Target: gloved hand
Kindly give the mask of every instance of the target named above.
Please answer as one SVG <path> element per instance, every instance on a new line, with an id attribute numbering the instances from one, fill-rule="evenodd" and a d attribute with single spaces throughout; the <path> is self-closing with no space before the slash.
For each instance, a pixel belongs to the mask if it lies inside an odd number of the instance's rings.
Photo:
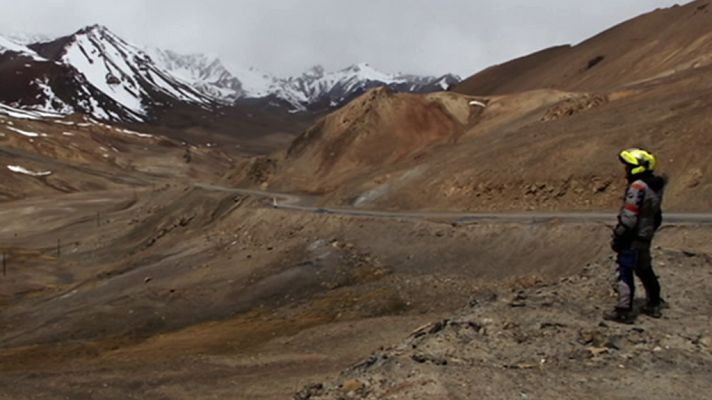
<path id="1" fill-rule="evenodd" d="M 631 241 L 631 233 L 624 226 L 619 223 L 613 230 L 611 237 L 610 247 L 614 252 L 618 253 L 622 250 L 626 248 Z"/>
<path id="2" fill-rule="evenodd" d="M 619 253 L 622 249 L 623 248 L 621 243 L 620 242 L 617 238 L 613 238 L 611 241 L 610 246 L 613 251 L 617 253 Z"/>
<path id="3" fill-rule="evenodd" d="M 611 248 L 614 252 L 618 253 L 625 247 L 624 244 L 624 239 L 620 236 L 616 234 L 616 232 L 615 231 L 612 235 L 610 245 Z"/>

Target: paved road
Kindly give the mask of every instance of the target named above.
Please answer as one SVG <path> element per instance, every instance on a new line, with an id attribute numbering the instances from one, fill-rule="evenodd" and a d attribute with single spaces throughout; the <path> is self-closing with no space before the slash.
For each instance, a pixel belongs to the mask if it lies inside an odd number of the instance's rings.
<path id="1" fill-rule="evenodd" d="M 269 192 L 254 190 L 233 188 L 204 184 L 195 185 L 204 189 L 254 196 L 267 199 L 273 208 L 291 210 L 321 214 L 328 214 L 350 216 L 392 219 L 399 220 L 407 219 L 432 220 L 440 220 L 455 224 L 465 224 L 486 221 L 515 222 L 528 222 L 532 223 L 556 220 L 564 222 L 597 222 L 614 224 L 616 217 L 616 212 L 502 212 L 480 213 L 428 211 L 385 211 L 350 208 L 317 207 L 305 205 L 302 197 L 291 194 Z M 665 225 L 701 225 L 712 224 L 712 213 L 664 213 L 664 221 Z"/>

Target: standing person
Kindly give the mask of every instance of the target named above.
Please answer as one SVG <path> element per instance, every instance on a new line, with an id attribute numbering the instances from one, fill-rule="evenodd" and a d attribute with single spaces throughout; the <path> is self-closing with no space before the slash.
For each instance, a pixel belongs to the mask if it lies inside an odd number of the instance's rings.
<path id="1" fill-rule="evenodd" d="M 661 205 L 666 178 L 654 175 L 657 160 L 650 152 L 637 148 L 620 151 L 619 159 L 625 165 L 628 184 L 626 190 L 623 204 L 618 217 L 618 222 L 613 232 L 611 247 L 617 254 L 617 304 L 613 310 L 604 314 L 604 319 L 624 323 L 633 323 L 635 316 L 633 312 L 634 288 L 634 274 L 642 281 L 647 297 L 646 303 L 640 311 L 654 318 L 660 318 L 663 301 L 660 294 L 660 284 L 651 266 L 651 242 L 662 221 Z"/>

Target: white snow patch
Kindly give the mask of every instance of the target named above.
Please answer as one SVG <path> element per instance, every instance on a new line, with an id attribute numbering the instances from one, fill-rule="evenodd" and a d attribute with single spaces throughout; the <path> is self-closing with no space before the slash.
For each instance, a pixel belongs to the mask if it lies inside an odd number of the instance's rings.
<path id="1" fill-rule="evenodd" d="M 13 107 L 0 103 L 0 113 L 18 119 L 39 120 L 47 118 L 58 119 L 63 118 L 63 115 L 51 112 L 35 110 L 26 110 L 20 109 Z"/>
<path id="2" fill-rule="evenodd" d="M 270 74 L 252 67 L 247 68 L 235 66 L 230 71 L 237 77 L 241 84 L 243 92 L 243 97 L 254 98 L 266 97 L 276 90 L 280 83 L 277 78 Z"/>
<path id="3" fill-rule="evenodd" d="M 67 131 L 63 132 L 62 131 L 62 135 L 67 136 L 76 136 L 76 133 L 70 132 L 65 132 Z"/>
<path id="4" fill-rule="evenodd" d="M 89 122 L 93 123 L 94 125 L 104 127 L 104 128 L 127 134 L 144 138 L 152 138 L 153 135 L 137 132 L 126 129 L 119 128 L 108 124 L 103 123 L 92 118 L 88 118 Z M 78 124 L 78 126 L 91 126 L 91 124 Z"/>
<path id="5" fill-rule="evenodd" d="M 41 105 L 36 105 L 28 108 L 33 110 L 42 111 L 54 112 L 65 115 L 71 114 L 75 112 L 74 108 L 64 102 L 58 97 L 55 94 L 50 86 L 47 77 L 43 80 L 36 79 L 33 83 L 40 89 L 41 93 L 40 98 L 44 99 L 45 103 Z"/>
<path id="6" fill-rule="evenodd" d="M 52 122 L 54 122 L 60 124 L 69 126 L 73 126 L 76 125 L 75 123 L 71 121 L 66 121 L 56 120 Z"/>
<path id="7" fill-rule="evenodd" d="M 53 171 L 32 171 L 25 168 L 21 166 L 13 165 L 7 165 L 7 169 L 8 169 L 13 172 L 27 175 L 36 177 L 47 176 L 53 173 L 51 172 Z"/>
<path id="8" fill-rule="evenodd" d="M 122 129 L 118 131 L 120 131 L 126 134 L 136 136 L 143 138 L 151 138 L 154 136 L 153 135 L 142 133 L 137 132 L 126 129 Z"/>
<path id="9" fill-rule="evenodd" d="M 17 128 L 11 127 L 7 127 L 7 129 L 11 130 L 23 136 L 35 138 L 36 137 L 47 137 L 48 135 L 44 133 L 38 133 L 26 131 Z"/>

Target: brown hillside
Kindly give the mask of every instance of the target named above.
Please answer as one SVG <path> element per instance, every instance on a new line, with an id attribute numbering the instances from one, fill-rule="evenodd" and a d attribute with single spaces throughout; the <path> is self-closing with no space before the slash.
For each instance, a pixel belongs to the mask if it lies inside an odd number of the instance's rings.
<path id="1" fill-rule="evenodd" d="M 197 146 L 182 143 L 146 130 L 135 131 L 75 116 L 62 119 L 23 119 L 0 114 L 0 202 L 38 196 L 155 186 L 190 178 L 205 182 L 219 179 L 221 172 L 235 165 L 235 157 L 229 157 L 217 147 Z"/>
<path id="2" fill-rule="evenodd" d="M 669 75 L 688 69 L 698 68 L 712 63 L 712 7 L 709 0 L 698 0 L 685 5 L 653 11 L 618 25 L 573 47 L 565 46 L 556 47 L 485 69 L 464 81 L 453 90 L 459 93 L 474 95 L 489 95 L 511 93 L 541 88 L 581 91 L 603 91 L 641 81 Z"/>
<path id="3" fill-rule="evenodd" d="M 305 191 L 320 191 L 336 187 L 340 183 L 368 169 L 386 167 L 409 160 L 421 158 L 436 145 L 453 144 L 463 134 L 470 117 L 470 112 L 466 97 L 447 93 L 420 95 L 392 93 L 383 87 L 368 92 L 338 111 L 322 119 L 314 126 L 295 139 L 286 154 L 283 184 L 294 185 Z"/>

